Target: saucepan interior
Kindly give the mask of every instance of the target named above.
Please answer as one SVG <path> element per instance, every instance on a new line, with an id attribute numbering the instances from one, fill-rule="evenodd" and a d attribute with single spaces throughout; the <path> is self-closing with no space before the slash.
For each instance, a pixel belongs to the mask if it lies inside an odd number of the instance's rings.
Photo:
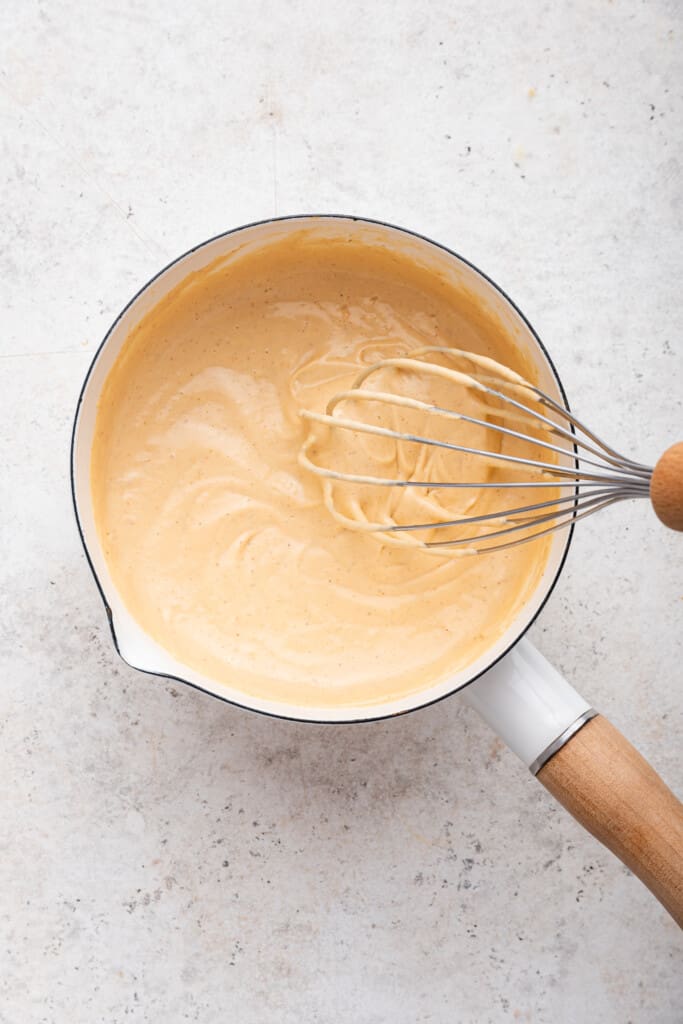
<path id="1" fill-rule="evenodd" d="M 560 572 L 570 540 L 570 531 L 556 532 L 545 568 L 528 600 L 505 632 L 467 669 L 399 700 L 356 707 L 316 707 L 259 699 L 207 677 L 175 659 L 143 630 L 127 609 L 112 580 L 96 530 L 90 487 L 90 463 L 98 401 L 106 378 L 131 330 L 166 294 L 188 276 L 220 257 L 228 260 L 297 231 L 313 232 L 322 239 L 354 238 L 397 250 L 470 292 L 489 313 L 499 320 L 518 348 L 530 355 L 536 368 L 539 386 L 566 405 L 560 380 L 549 357 L 529 323 L 509 299 L 490 279 L 461 257 L 430 240 L 390 225 L 351 217 L 305 216 L 263 221 L 222 234 L 194 248 L 166 267 L 134 297 L 109 330 L 90 367 L 78 404 L 72 439 L 72 487 L 76 515 L 86 554 L 107 609 L 115 645 L 125 662 L 142 671 L 178 679 L 228 701 L 260 712 L 292 719 L 325 722 L 359 721 L 390 717 L 431 703 L 467 685 L 499 660 L 528 628 L 544 604 Z"/>

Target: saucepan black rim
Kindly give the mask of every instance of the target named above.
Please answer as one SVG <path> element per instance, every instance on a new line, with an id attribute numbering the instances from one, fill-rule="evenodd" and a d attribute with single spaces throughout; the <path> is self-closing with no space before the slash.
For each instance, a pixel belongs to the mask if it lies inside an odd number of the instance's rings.
<path id="1" fill-rule="evenodd" d="M 110 326 L 93 357 L 80 390 L 73 421 L 70 450 L 70 475 L 72 500 L 77 527 L 86 558 L 105 608 L 115 650 L 124 663 L 146 675 L 178 682 L 238 708 L 271 718 L 314 725 L 349 725 L 390 720 L 430 707 L 464 690 L 503 659 L 532 626 L 543 610 L 555 587 L 564 567 L 573 536 L 574 523 L 568 527 L 565 547 L 554 577 L 537 609 L 529 621 L 504 650 L 483 669 L 460 685 L 439 696 L 399 711 L 365 717 L 337 720 L 299 717 L 265 710 L 217 693 L 182 677 L 140 668 L 128 662 L 121 653 L 113 622 L 113 615 L 91 558 L 80 521 L 76 496 L 75 467 L 75 450 L 79 413 L 90 377 L 102 351 L 121 319 L 147 289 L 168 270 L 188 256 L 214 242 L 251 228 L 289 221 L 326 220 L 346 221 L 383 227 L 423 241 L 448 254 L 470 268 L 493 287 L 515 311 L 529 331 L 549 364 L 565 406 L 569 411 L 569 404 L 560 376 L 548 351 L 526 316 L 505 291 L 489 276 L 473 263 L 448 247 L 420 233 L 381 220 L 360 216 L 337 214 L 313 214 L 309 213 L 268 218 L 248 223 L 218 234 L 192 247 L 168 263 L 144 284 L 123 308 Z"/>

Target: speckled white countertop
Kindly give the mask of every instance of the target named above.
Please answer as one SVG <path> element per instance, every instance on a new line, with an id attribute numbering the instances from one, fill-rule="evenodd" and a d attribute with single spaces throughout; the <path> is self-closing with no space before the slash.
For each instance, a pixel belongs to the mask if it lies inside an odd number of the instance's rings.
<path id="1" fill-rule="evenodd" d="M 487 1022 L 680 1024 L 683 1012 L 682 938 L 673 922 L 634 877 L 575 824 L 458 699 L 383 725 L 329 729 L 260 719 L 176 684 L 139 675 L 119 662 L 74 527 L 68 483 L 69 428 L 83 375 L 107 326 L 132 293 L 169 259 L 220 230 L 269 215 L 309 211 L 352 212 L 403 224 L 449 244 L 489 272 L 520 304 L 552 351 L 574 405 L 600 432 L 647 460 L 683 433 L 682 237 L 683 7 L 675 0 L 556 3 L 482 2 L 219 2 L 25 2 L 0 7 L 1 247 L 0 405 L 2 428 L 0 952 L 0 1021 L 6 1024 L 202 1021 L 206 1024 L 483 1024 Z M 642 505 L 610 511 L 579 528 L 563 578 L 533 634 L 538 645 L 634 742 L 673 787 L 683 792 L 683 545 Z"/>

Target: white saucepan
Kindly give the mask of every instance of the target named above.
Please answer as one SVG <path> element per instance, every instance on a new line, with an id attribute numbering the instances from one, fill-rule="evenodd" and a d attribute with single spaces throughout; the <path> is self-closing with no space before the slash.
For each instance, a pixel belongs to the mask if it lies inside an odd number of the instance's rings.
<path id="1" fill-rule="evenodd" d="M 563 567 L 572 531 L 555 533 L 545 572 L 514 622 L 478 660 L 449 679 L 393 702 L 332 709 L 261 700 L 204 676 L 176 660 L 144 631 L 128 611 L 111 578 L 96 531 L 90 488 L 90 460 L 98 401 L 105 380 L 127 336 L 145 314 L 188 274 L 223 256 L 267 243 L 303 228 L 329 238 L 353 236 L 399 249 L 463 286 L 507 328 L 517 345 L 533 358 L 541 388 L 566 405 L 566 397 L 550 357 L 525 317 L 493 282 L 463 258 L 429 240 L 390 225 L 348 217 L 309 216 L 271 220 L 236 229 L 197 246 L 166 267 L 135 296 L 110 328 L 90 367 L 78 402 L 73 431 L 71 465 L 75 512 L 85 551 L 105 604 L 116 649 L 128 664 L 145 672 L 172 677 L 236 705 L 283 718 L 332 723 L 388 718 L 426 705 L 459 691 L 564 806 L 642 879 L 674 917 L 683 926 L 683 807 L 634 748 L 541 656 L 524 636 L 547 600 Z"/>

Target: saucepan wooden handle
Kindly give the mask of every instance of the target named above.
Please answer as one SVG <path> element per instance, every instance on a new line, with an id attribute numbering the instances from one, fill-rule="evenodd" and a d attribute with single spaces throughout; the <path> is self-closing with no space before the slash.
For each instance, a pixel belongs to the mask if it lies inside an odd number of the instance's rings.
<path id="1" fill-rule="evenodd" d="M 582 727 L 538 772 L 537 778 L 570 813 L 639 877 L 683 929 L 683 806 L 647 762 L 607 719 L 598 715 Z"/>
<path id="2" fill-rule="evenodd" d="M 650 484 L 650 495 L 653 507 L 658 517 L 666 526 L 678 531 L 683 531 L 683 442 L 678 442 L 665 451 L 654 468 Z"/>

